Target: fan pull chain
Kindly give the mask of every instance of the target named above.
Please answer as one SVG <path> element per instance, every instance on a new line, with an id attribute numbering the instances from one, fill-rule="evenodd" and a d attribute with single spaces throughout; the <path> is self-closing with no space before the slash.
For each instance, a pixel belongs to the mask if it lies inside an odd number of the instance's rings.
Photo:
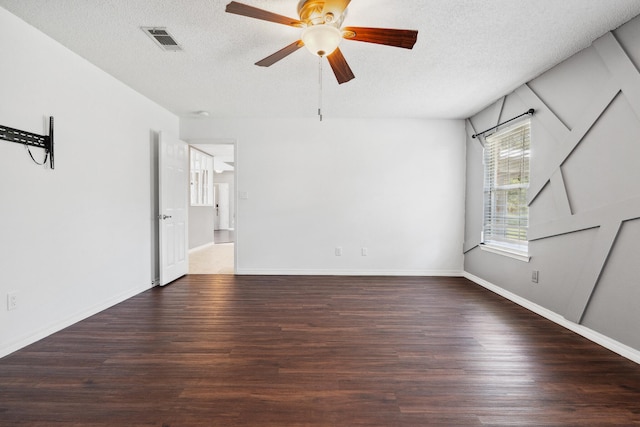
<path id="1" fill-rule="evenodd" d="M 323 118 L 322 113 L 322 61 L 323 57 L 321 55 L 319 58 L 319 88 L 318 109 L 318 115 L 321 123 Z"/>

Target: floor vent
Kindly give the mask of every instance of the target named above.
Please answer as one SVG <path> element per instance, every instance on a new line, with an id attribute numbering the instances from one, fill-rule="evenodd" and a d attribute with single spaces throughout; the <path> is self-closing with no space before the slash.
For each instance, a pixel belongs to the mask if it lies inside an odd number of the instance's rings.
<path id="1" fill-rule="evenodd" d="M 166 51 L 182 51 L 181 47 L 169 33 L 164 27 L 141 27 L 144 32 L 162 49 Z"/>

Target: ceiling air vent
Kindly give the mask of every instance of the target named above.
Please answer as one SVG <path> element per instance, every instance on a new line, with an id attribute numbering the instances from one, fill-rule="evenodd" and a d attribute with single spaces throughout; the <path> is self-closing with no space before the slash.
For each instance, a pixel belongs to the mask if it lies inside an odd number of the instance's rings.
<path id="1" fill-rule="evenodd" d="M 144 32 L 162 49 L 166 51 L 182 51 L 181 47 L 169 33 L 164 27 L 141 27 Z"/>

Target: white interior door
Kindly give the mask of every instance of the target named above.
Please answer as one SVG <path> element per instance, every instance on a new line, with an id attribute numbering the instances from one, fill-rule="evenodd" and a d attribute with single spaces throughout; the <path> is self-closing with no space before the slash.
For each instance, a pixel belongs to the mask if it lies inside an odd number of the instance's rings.
<path id="1" fill-rule="evenodd" d="M 217 184 L 218 188 L 218 197 L 216 201 L 217 205 L 217 211 L 219 218 L 219 229 L 226 230 L 230 228 L 229 219 L 229 183 L 221 183 Z"/>
<path id="2" fill-rule="evenodd" d="M 188 273 L 188 229 L 187 224 L 188 214 L 188 144 L 162 131 L 159 140 L 159 158 L 158 162 L 159 180 L 159 233 L 160 255 L 160 285 L 165 285 Z"/>
<path id="3" fill-rule="evenodd" d="M 214 201 L 214 230 L 220 230 L 220 222 L 219 201 L 220 193 L 219 188 L 219 184 L 215 184 L 213 185 L 214 195 L 213 199 Z"/>

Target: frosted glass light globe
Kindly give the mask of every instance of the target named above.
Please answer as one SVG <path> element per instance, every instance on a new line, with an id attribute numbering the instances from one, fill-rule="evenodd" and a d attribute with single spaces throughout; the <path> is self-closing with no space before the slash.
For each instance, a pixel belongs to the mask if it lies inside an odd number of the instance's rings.
<path id="1" fill-rule="evenodd" d="M 342 34 L 339 29 L 333 26 L 324 24 L 307 27 L 302 34 L 302 40 L 309 51 L 313 54 L 321 57 L 329 55 L 338 47 L 342 38 Z"/>

